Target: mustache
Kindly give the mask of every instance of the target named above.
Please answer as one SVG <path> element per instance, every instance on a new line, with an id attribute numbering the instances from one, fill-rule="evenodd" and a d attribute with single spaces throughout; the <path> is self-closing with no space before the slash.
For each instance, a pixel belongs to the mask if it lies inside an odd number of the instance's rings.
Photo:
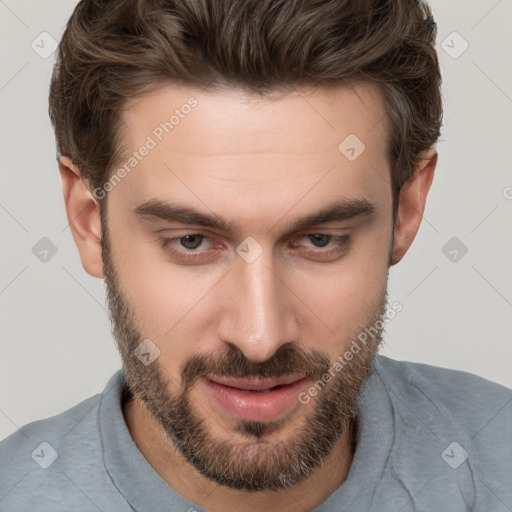
<path id="1" fill-rule="evenodd" d="M 262 362 L 250 361 L 237 346 L 228 343 L 228 352 L 221 359 L 213 352 L 194 355 L 181 365 L 182 387 L 186 389 L 193 385 L 195 381 L 209 374 L 220 377 L 237 378 L 278 378 L 297 373 L 311 378 L 316 381 L 320 379 L 330 369 L 330 360 L 328 354 L 318 350 L 308 351 L 289 344 L 281 346 L 269 360 Z"/>

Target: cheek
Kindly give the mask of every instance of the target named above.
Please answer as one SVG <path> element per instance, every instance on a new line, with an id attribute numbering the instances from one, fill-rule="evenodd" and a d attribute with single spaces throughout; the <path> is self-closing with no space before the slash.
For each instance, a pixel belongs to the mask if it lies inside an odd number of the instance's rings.
<path id="1" fill-rule="evenodd" d="M 304 336 L 305 340 L 317 340 L 317 347 L 333 354 L 342 352 L 350 343 L 368 324 L 370 314 L 380 314 L 381 301 L 385 293 L 388 273 L 387 256 L 391 239 L 390 235 L 380 236 L 368 235 L 355 246 L 347 257 L 334 264 L 326 266 L 322 273 L 302 271 L 295 280 L 299 284 L 300 296 L 309 308 L 302 312 L 308 320 L 303 323 L 303 332 L 310 331 Z M 312 326 L 317 326 L 316 335 Z"/>
<path id="2" fill-rule="evenodd" d="M 141 242 L 141 238 L 128 234 L 116 245 L 116 255 L 114 262 L 124 296 L 133 308 L 138 329 L 142 337 L 150 339 L 159 347 L 164 367 L 174 373 L 177 367 L 184 359 L 197 352 L 199 342 L 209 339 L 206 333 L 207 326 L 205 307 L 215 308 L 209 302 L 209 293 L 222 275 L 212 268 L 201 271 L 199 267 L 188 267 L 176 265 L 167 260 L 163 251 L 156 242 Z M 215 325 L 212 331 L 215 335 Z"/>
<path id="3" fill-rule="evenodd" d="M 367 323 L 369 315 L 375 313 L 380 304 L 386 279 L 384 275 L 375 271 L 371 272 L 361 266 L 360 270 L 353 267 L 349 271 L 334 274 L 328 279 L 310 281 L 304 278 L 304 301 L 309 307 L 310 311 L 304 313 L 310 317 L 309 326 L 317 326 L 315 339 L 324 345 L 324 350 L 332 351 L 335 346 L 337 353 L 348 344 L 354 335 L 360 332 Z M 324 335 L 318 336 L 321 331 Z"/>

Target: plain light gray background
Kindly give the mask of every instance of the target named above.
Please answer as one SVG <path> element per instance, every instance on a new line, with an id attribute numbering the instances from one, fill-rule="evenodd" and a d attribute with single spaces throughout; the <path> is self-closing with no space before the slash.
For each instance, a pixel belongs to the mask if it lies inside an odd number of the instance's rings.
<path id="1" fill-rule="evenodd" d="M 431 3 L 438 26 L 438 46 L 444 80 L 445 119 L 441 139 L 438 145 L 439 161 L 421 229 L 406 258 L 390 272 L 389 304 L 398 300 L 404 307 L 388 326 L 383 354 L 397 359 L 415 361 L 468 371 L 512 387 L 512 268 L 512 172 L 512 71 L 509 60 L 512 48 L 512 0 L 436 0 Z M 47 112 L 47 96 L 54 56 L 50 39 L 59 40 L 76 0 L 0 0 L 1 55 L 0 80 L 1 118 L 0 122 L 1 160 L 0 217 L 1 229 L 0 306 L 1 310 L 0 439 L 30 421 L 55 414 L 102 390 L 109 376 L 121 366 L 105 307 L 103 283 L 84 272 L 67 223 L 55 155 L 55 143 Z M 58 252 L 46 254 L 47 262 L 40 261 L 36 244 L 46 236 Z M 468 249 L 462 256 L 461 243 Z"/>

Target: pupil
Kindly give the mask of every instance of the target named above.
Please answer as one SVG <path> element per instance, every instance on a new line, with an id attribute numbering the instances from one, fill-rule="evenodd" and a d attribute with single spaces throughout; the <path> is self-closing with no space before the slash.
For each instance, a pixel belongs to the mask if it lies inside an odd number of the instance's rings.
<path id="1" fill-rule="evenodd" d="M 316 244 L 318 245 L 316 246 L 323 247 L 329 243 L 330 239 L 330 235 L 316 234 L 312 234 L 314 235 L 308 235 L 313 238 L 312 239 L 313 243 L 320 241 L 320 245 Z"/>
<path id="2" fill-rule="evenodd" d="M 181 242 L 184 247 L 188 249 L 196 249 L 200 244 L 203 238 L 203 235 L 195 234 L 197 235 L 188 235 L 184 237 L 181 238 Z M 192 239 L 192 243 L 189 243 L 191 239 Z M 196 243 L 194 243 L 194 238 L 196 241 Z"/>

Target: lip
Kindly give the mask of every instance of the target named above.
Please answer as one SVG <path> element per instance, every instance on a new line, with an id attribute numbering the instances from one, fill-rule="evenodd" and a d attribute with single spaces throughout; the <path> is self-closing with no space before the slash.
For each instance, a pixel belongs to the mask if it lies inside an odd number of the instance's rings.
<path id="1" fill-rule="evenodd" d="M 290 376 L 286 378 L 274 379 L 227 379 L 214 377 L 200 379 L 207 394 L 211 396 L 222 411 L 235 419 L 250 421 L 266 421 L 279 418 L 296 406 L 300 392 L 305 388 L 310 379 L 306 377 L 296 376 Z M 270 389 L 276 386 L 281 386 L 276 389 Z"/>
<path id="2" fill-rule="evenodd" d="M 274 387 L 288 385 L 304 378 L 304 375 L 291 375 L 286 377 L 278 378 L 251 379 L 237 378 L 210 377 L 210 380 L 218 384 L 243 390 L 263 390 L 270 389 Z"/>

